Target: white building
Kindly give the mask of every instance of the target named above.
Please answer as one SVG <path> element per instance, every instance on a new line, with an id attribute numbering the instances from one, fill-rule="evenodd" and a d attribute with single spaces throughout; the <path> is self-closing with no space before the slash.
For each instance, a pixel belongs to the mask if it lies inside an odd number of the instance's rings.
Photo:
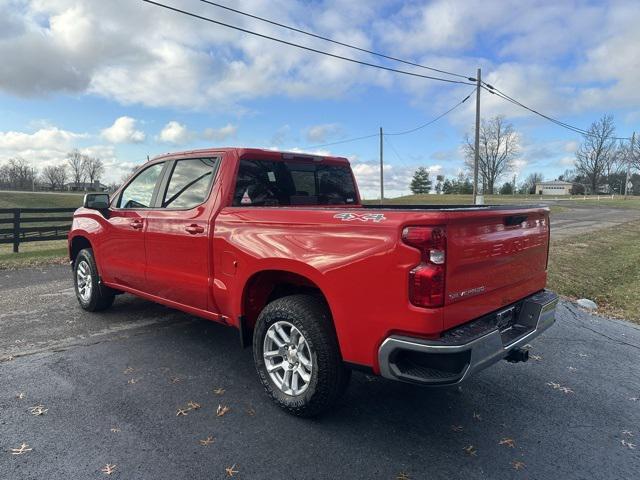
<path id="1" fill-rule="evenodd" d="M 570 195 L 574 183 L 562 181 L 557 180 L 553 181 L 542 182 L 536 183 L 535 188 L 535 193 L 541 195 Z"/>

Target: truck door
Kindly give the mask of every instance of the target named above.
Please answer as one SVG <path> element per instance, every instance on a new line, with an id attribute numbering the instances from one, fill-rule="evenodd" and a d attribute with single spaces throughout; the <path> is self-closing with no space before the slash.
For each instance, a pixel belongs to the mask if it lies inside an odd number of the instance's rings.
<path id="1" fill-rule="evenodd" d="M 146 275 L 148 292 L 158 296 L 188 306 L 204 310 L 208 309 L 209 280 L 212 276 L 211 268 L 213 252 L 209 234 L 211 229 L 210 221 L 212 205 L 208 200 L 220 161 L 219 157 L 183 159 L 172 161 L 166 172 L 160 188 L 156 208 L 148 211 L 146 217 L 147 227 L 145 240 L 146 258 Z"/>
<path id="2" fill-rule="evenodd" d="M 146 215 L 149 209 L 154 203 L 165 166 L 165 162 L 153 164 L 141 170 L 121 192 L 109 212 L 107 227 L 108 231 L 103 235 L 96 255 L 102 271 L 101 275 L 105 281 L 133 288 L 137 290 L 146 291 L 145 284 L 145 266 L 146 262 L 145 249 L 145 241 Z"/>

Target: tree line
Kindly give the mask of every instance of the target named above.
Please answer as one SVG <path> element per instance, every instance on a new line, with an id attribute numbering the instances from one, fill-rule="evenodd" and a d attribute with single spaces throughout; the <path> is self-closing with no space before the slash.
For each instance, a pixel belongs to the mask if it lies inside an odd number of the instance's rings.
<path id="1" fill-rule="evenodd" d="M 10 159 L 4 164 L 0 166 L 0 189 L 25 190 L 84 190 L 90 190 L 99 182 L 105 172 L 105 167 L 103 162 L 100 158 L 87 155 L 76 149 L 68 153 L 64 162 L 52 165 L 48 165 L 40 169 L 34 167 L 22 157 L 15 157 Z"/>
<path id="2" fill-rule="evenodd" d="M 556 179 L 574 183 L 571 194 L 600 193 L 624 193 L 628 169 L 632 188 L 630 192 L 640 195 L 640 174 L 633 171 L 640 171 L 640 136 L 625 141 L 617 139 L 614 118 L 610 115 L 606 115 L 592 123 L 575 152 L 574 168 L 567 170 Z M 489 194 L 535 193 L 535 184 L 544 181 L 544 174 L 540 172 L 531 173 L 517 186 L 513 180 L 499 184 L 506 177 L 514 174 L 517 161 L 522 151 L 520 135 L 511 123 L 507 122 L 504 116 L 500 115 L 487 120 L 482 120 L 480 124 L 478 177 L 479 191 Z M 466 170 L 453 179 L 438 178 L 434 189 L 436 193 L 473 193 L 471 177 L 474 168 L 475 144 L 471 136 L 466 134 L 462 146 L 464 154 Z M 429 193 L 433 185 L 426 168 L 420 167 L 415 172 L 409 188 L 415 194 Z"/>

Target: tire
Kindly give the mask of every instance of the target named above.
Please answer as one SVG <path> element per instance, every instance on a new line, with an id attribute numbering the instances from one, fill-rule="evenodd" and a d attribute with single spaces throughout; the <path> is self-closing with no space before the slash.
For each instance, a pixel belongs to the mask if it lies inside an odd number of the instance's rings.
<path id="1" fill-rule="evenodd" d="M 80 251 L 76 257 L 73 270 L 75 293 L 81 307 L 85 310 L 93 312 L 107 309 L 113 304 L 115 296 L 115 291 L 101 284 L 95 260 L 92 249 L 88 248 Z"/>
<path id="2" fill-rule="evenodd" d="M 350 379 L 351 371 L 344 364 L 341 357 L 329 310 L 326 305 L 320 298 L 310 295 L 292 295 L 275 300 L 268 304 L 259 315 L 253 335 L 253 346 L 254 360 L 259 377 L 267 392 L 277 405 L 293 415 L 304 417 L 315 416 L 332 407 L 345 391 Z M 287 366 L 276 369 L 280 362 Z M 290 342 L 282 342 L 287 336 Z M 280 335 L 279 330 L 284 331 L 284 336 Z M 265 358 L 265 350 L 270 357 Z M 292 369 L 290 374 L 286 373 L 288 369 Z"/>

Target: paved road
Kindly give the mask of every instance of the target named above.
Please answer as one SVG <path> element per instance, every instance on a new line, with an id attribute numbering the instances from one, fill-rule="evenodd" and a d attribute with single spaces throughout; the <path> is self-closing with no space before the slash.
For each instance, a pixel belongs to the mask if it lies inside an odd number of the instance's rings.
<path id="1" fill-rule="evenodd" d="M 534 343 L 532 351 L 540 359 L 517 365 L 501 363 L 477 376 L 461 390 L 429 390 L 356 374 L 342 404 L 319 420 L 293 419 L 269 403 L 254 373 L 250 351 L 240 349 L 235 331 L 127 296 L 119 297 L 112 311 L 96 316 L 82 312 L 75 303 L 66 267 L 47 268 L 0 273 L 0 373 L 0 478 L 5 479 L 206 479 L 225 478 L 225 467 L 236 465 L 238 479 L 394 479 L 403 471 L 412 479 L 440 478 L 633 479 L 640 473 L 640 449 L 627 446 L 640 443 L 640 327 L 623 322 L 606 320 L 583 313 L 566 303 L 561 306 L 557 325 Z M 177 408 L 196 401 L 202 407 L 176 417 Z M 32 450 L 18 457 L 7 452 L 26 442 Z M 47 410 L 43 416 L 32 416 L 27 409 L 40 404 Z M 116 464 L 115 474 L 108 478 L 99 470 L 107 464 Z M 222 417 L 214 415 L 219 404 L 230 406 L 231 411 Z M 198 444 L 209 436 L 216 439 L 210 446 Z M 499 442 L 510 437 L 515 442 L 513 448 Z M 217 386 L 226 389 L 222 396 L 212 393 Z M 570 394 L 552 386 L 552 382 L 571 390 Z M 473 446 L 470 456 L 463 448 Z"/>
<path id="2" fill-rule="evenodd" d="M 576 206 L 572 205 L 564 211 L 552 214 L 551 221 L 551 230 L 553 239 L 561 239 L 569 236 L 586 234 L 601 229 L 610 229 L 624 223 L 636 220 L 640 220 L 640 210 L 634 209 L 624 209 L 593 206 L 595 205 Z M 566 205 L 560 201 L 553 204 L 565 207 Z"/>

